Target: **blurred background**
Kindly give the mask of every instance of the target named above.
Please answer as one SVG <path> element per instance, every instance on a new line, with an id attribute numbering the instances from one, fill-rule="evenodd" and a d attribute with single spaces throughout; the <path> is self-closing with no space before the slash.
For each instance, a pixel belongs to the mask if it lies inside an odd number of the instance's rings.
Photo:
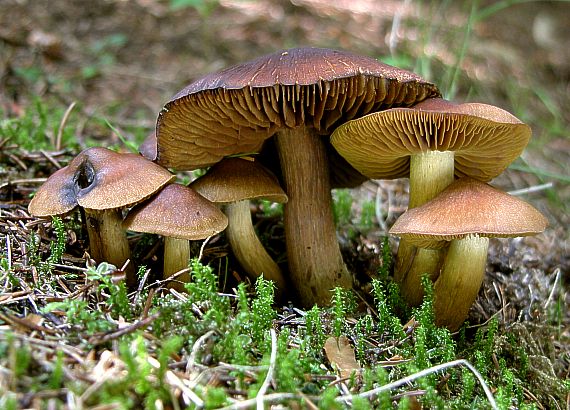
<path id="1" fill-rule="evenodd" d="M 242 0 L 68 0 L 0 0 L 0 105 L 2 128 L 10 127 L 10 118 L 25 117 L 44 125 L 47 138 L 57 131 L 41 119 L 61 116 L 75 102 L 63 135 L 64 146 L 120 145 L 119 134 L 137 144 L 153 129 L 156 117 L 163 104 L 180 89 L 203 74 L 280 49 L 303 46 L 339 48 L 374 57 L 390 64 L 414 71 L 437 84 L 448 99 L 482 102 L 499 106 L 511 112 L 533 128 L 533 139 L 525 154 L 493 183 L 509 191 L 523 190 L 522 198 L 532 203 L 548 216 L 551 226 L 544 236 L 524 240 L 533 261 L 550 273 L 559 266 L 568 278 L 568 202 L 570 198 L 570 177 L 568 169 L 570 153 L 570 47 L 570 3 L 550 1 L 505 1 L 279 0 L 254 1 Z M 379 195 L 369 186 L 353 192 L 357 209 L 359 196 Z M 389 226 L 404 207 L 396 203 L 386 222 Z M 10 179 L 12 170 L 2 169 L 1 179 Z M 388 186 L 397 193 L 398 187 Z"/>

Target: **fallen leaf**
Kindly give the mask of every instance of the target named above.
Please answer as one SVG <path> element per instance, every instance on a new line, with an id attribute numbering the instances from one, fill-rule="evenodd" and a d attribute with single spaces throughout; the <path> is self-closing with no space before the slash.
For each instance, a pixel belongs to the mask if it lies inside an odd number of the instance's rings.
<path id="1" fill-rule="evenodd" d="M 327 339 L 325 343 L 324 348 L 327 357 L 332 366 L 338 369 L 341 379 L 349 378 L 354 371 L 359 372 L 361 368 L 359 364 L 356 360 L 354 350 L 346 336 L 342 335 L 338 339 L 332 336 Z"/>

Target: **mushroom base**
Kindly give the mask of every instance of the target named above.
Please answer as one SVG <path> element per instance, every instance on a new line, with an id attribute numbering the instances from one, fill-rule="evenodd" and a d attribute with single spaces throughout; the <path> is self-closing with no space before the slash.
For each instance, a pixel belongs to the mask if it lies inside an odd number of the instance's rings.
<path id="1" fill-rule="evenodd" d="M 190 257 L 190 245 L 188 240 L 169 237 L 164 237 L 164 255 L 163 278 L 166 279 L 178 272 L 185 269 L 188 269 Z M 167 287 L 174 289 L 180 292 L 186 292 L 184 284 L 190 282 L 190 273 L 187 271 L 178 276 L 167 284 Z"/>
<path id="2" fill-rule="evenodd" d="M 90 251 L 91 257 L 98 263 L 105 261 L 114 265 L 120 269 L 130 257 L 130 251 L 126 233 L 122 226 L 122 216 L 120 211 L 115 209 L 107 210 L 99 210 L 85 209 L 86 225 L 89 239 Z M 130 262 L 125 269 L 126 281 L 128 287 L 136 285 L 136 278 L 134 266 Z"/>
<path id="3" fill-rule="evenodd" d="M 262 275 L 265 279 L 273 281 L 276 287 L 276 294 L 280 294 L 285 289 L 285 279 L 279 267 L 267 252 L 261 243 L 253 227 L 248 199 L 226 205 L 225 212 L 228 218 L 228 226 L 226 229 L 226 235 L 236 258 L 242 267 L 253 280 Z"/>
<path id="4" fill-rule="evenodd" d="M 426 273 L 432 282 L 436 281 L 438 277 L 443 257 L 443 253 L 441 249 L 430 249 L 416 248 L 416 252 L 408 272 L 400 285 L 402 294 L 408 304 L 414 307 L 420 305 L 423 299 L 424 293 L 421 282 L 422 276 Z"/>
<path id="5" fill-rule="evenodd" d="M 284 208 L 284 222 L 290 277 L 298 292 L 303 305 L 309 307 L 315 304 L 324 305 L 330 304 L 332 295 L 331 290 L 336 287 L 351 288 L 352 280 L 342 259 L 333 218 L 331 190 L 329 175 L 329 167 L 324 141 L 312 129 L 300 127 L 280 131 L 276 139 L 286 191 L 289 199 Z"/>
<path id="6" fill-rule="evenodd" d="M 439 277 L 434 284 L 434 305 L 436 324 L 440 326 L 444 326 L 453 331 L 457 330 L 465 320 L 477 296 L 483 281 L 485 272 L 489 242 L 489 238 L 472 235 L 464 239 L 451 241 Z"/>

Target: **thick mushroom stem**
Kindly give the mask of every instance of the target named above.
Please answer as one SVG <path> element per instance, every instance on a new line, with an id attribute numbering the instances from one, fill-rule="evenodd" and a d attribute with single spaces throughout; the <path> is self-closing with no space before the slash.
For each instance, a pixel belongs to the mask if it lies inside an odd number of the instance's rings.
<path id="1" fill-rule="evenodd" d="M 180 271 L 188 268 L 190 257 L 190 245 L 188 240 L 164 236 L 164 253 L 163 278 L 166 279 Z M 176 280 L 170 281 L 166 286 L 181 292 L 185 291 L 184 284 L 190 282 L 190 274 L 186 272 L 176 277 Z"/>
<path id="2" fill-rule="evenodd" d="M 130 257 L 130 251 L 126 233 L 122 226 L 122 216 L 120 210 L 115 209 L 103 210 L 95 210 L 85 208 L 86 224 L 89 239 L 90 251 L 91 257 L 98 263 L 105 261 L 114 265 L 120 269 Z M 128 286 L 132 286 L 136 284 L 135 270 L 133 264 L 128 264 L 125 270 L 126 282 Z"/>
<path id="3" fill-rule="evenodd" d="M 475 235 L 470 235 L 464 239 L 451 241 L 439 277 L 435 282 L 434 289 L 434 307 L 437 326 L 444 326 L 453 331 L 458 329 L 468 316 L 469 310 L 476 298 L 483 281 L 486 265 L 489 242 L 488 238 Z"/>
<path id="4" fill-rule="evenodd" d="M 450 151 L 427 151 L 420 154 L 412 155 L 410 161 L 410 190 L 409 209 L 415 208 L 429 201 L 454 181 L 454 153 Z M 432 280 L 436 280 L 438 275 L 438 268 L 441 264 L 442 250 L 429 250 L 418 248 L 411 244 L 406 239 L 402 237 L 398 250 L 395 272 L 395 280 L 400 283 L 403 296 L 411 306 L 419 305 L 423 297 L 423 290 L 421 286 L 421 276 L 426 273 Z"/>
<path id="5" fill-rule="evenodd" d="M 284 221 L 289 269 L 291 278 L 300 294 L 301 302 L 304 306 L 311 306 L 315 304 L 325 305 L 330 303 L 332 294 L 330 290 L 336 287 L 350 288 L 352 283 L 351 278 L 343 261 L 337 239 L 332 210 L 330 181 L 325 144 L 312 129 L 300 127 L 279 131 L 276 139 L 286 191 L 289 199 L 284 208 Z"/>
<path id="6" fill-rule="evenodd" d="M 226 229 L 226 235 L 236 258 L 247 273 L 254 279 L 262 274 L 265 279 L 274 281 L 278 293 L 282 292 L 285 288 L 285 279 L 278 265 L 269 255 L 259 240 L 252 224 L 251 214 L 248 200 L 244 200 L 227 204 L 225 208 L 225 212 L 228 219 L 228 226 Z"/>

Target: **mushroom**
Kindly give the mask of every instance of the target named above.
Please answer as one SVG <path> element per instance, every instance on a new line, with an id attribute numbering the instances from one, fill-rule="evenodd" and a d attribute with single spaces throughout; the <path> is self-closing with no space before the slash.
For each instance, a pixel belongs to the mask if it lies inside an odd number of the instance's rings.
<path id="1" fill-rule="evenodd" d="M 548 223 L 545 217 L 537 210 L 529 204 L 475 179 L 464 177 L 455 181 L 433 199 L 418 207 L 408 210 L 397 220 L 389 233 L 407 239 L 410 243 L 423 248 L 439 248 L 448 242 L 449 246 L 446 252 L 440 272 L 434 286 L 434 306 L 436 317 L 436 324 L 447 327 L 453 331 L 458 329 L 467 316 L 481 286 L 484 276 L 490 237 L 514 237 L 534 235 L 544 231 Z"/>
<path id="2" fill-rule="evenodd" d="M 440 96 L 434 85 L 407 71 L 386 65 L 374 59 L 336 50 L 309 48 L 300 48 L 277 52 L 203 77 L 182 90 L 166 103 L 157 120 L 157 162 L 164 166 L 183 170 L 210 166 L 229 156 L 259 151 L 266 139 L 275 135 L 285 187 L 289 200 L 285 206 L 284 221 L 289 269 L 292 281 L 299 292 L 302 304 L 309 306 L 315 303 L 326 304 L 330 302 L 330 289 L 337 286 L 350 287 L 352 282 L 341 255 L 333 221 L 326 142 L 320 135 L 327 135 L 340 123 L 373 111 L 394 106 L 410 106 L 426 98 Z"/>
<path id="3" fill-rule="evenodd" d="M 287 198 L 276 177 L 268 170 L 256 161 L 239 158 L 226 158 L 210 168 L 205 175 L 195 180 L 190 186 L 206 198 L 215 203 L 226 203 L 225 210 L 229 220 L 226 235 L 236 258 L 247 273 L 253 278 L 263 275 L 265 279 L 274 281 L 278 291 L 282 292 L 285 287 L 285 280 L 280 268 L 266 251 L 255 232 L 252 222 L 249 201 L 253 199 L 264 199 L 279 203 L 287 203 Z"/>
<path id="4" fill-rule="evenodd" d="M 162 235 L 164 239 L 164 256 L 163 275 L 165 279 L 188 267 L 190 256 L 190 249 L 189 240 L 198 240 L 207 238 L 224 230 L 228 224 L 228 219 L 214 204 L 192 189 L 180 184 L 170 184 L 162 189 L 159 193 L 134 207 L 129 211 L 123 223 L 125 229 L 133 231 Z M 190 281 L 189 273 L 183 273 L 178 277 L 178 281 L 170 283 L 169 286 L 179 291 L 184 291 L 184 284 Z"/>
<path id="5" fill-rule="evenodd" d="M 122 224 L 122 209 L 142 201 L 173 180 L 175 176 L 160 166 L 138 155 L 117 153 L 105 148 L 95 147 L 84 150 L 67 165 L 50 176 L 38 190 L 29 205 L 29 213 L 38 217 L 43 217 L 66 214 L 78 206 L 84 208 L 91 256 L 98 262 L 106 261 L 118 267 L 122 266 L 130 256 L 129 246 Z M 130 286 L 135 283 L 134 268 L 130 265 L 127 269 L 127 282 Z"/>
<path id="6" fill-rule="evenodd" d="M 508 112 L 492 105 L 473 103 L 456 104 L 443 99 L 433 98 L 422 102 L 411 108 L 395 108 L 371 114 L 348 122 L 338 127 L 331 136 L 331 143 L 342 156 L 354 167 L 369 178 L 386 179 L 409 177 L 410 181 L 409 208 L 414 208 L 430 200 L 452 182 L 455 176 L 470 176 L 482 181 L 487 181 L 498 175 L 515 159 L 519 156 L 530 139 L 531 129 Z M 412 306 L 421 303 L 423 292 L 420 285 L 421 274 L 428 273 L 434 281 L 437 277 L 437 268 L 441 262 L 441 250 L 418 249 L 402 239 L 399 247 L 394 279 L 401 284 L 403 294 Z"/>

